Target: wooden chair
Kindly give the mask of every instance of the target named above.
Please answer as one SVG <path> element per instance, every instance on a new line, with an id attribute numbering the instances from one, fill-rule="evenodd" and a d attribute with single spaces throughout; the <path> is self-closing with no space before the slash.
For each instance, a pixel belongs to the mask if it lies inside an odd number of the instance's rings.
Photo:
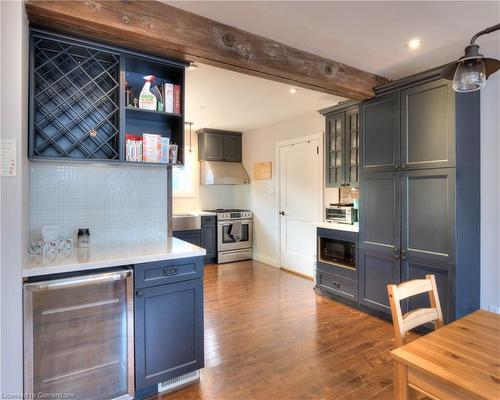
<path id="1" fill-rule="evenodd" d="M 387 285 L 396 341 L 398 347 L 404 345 L 404 339 L 408 331 L 416 327 L 433 321 L 436 330 L 444 325 L 441 307 L 434 275 L 426 275 L 425 279 L 417 279 L 405 282 L 398 285 L 391 284 Z M 412 296 L 428 292 L 431 307 L 418 309 L 408 312 L 403 317 L 400 302 Z"/>

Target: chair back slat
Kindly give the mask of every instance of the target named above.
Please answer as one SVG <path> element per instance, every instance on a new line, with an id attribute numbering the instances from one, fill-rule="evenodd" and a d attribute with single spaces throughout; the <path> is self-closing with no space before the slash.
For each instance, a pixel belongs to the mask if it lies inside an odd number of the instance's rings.
<path id="1" fill-rule="evenodd" d="M 417 279 L 405 282 L 399 284 L 397 290 L 399 299 L 401 300 L 432 290 L 432 285 L 430 280 L 426 279 Z"/>
<path id="2" fill-rule="evenodd" d="M 399 285 L 391 284 L 387 286 L 397 346 L 404 345 L 404 339 L 407 332 L 416 327 L 430 322 L 434 323 L 436 329 L 443 326 L 443 318 L 437 288 L 434 275 L 426 275 L 425 279 L 417 279 L 410 281 L 404 282 Z M 422 293 L 428 293 L 430 305 L 431 307 L 414 310 L 403 315 L 401 309 L 400 301 Z"/>
<path id="3" fill-rule="evenodd" d="M 414 328 L 427 323 L 432 322 L 439 318 L 438 311 L 434 308 L 421 308 L 423 309 L 418 309 L 410 312 L 404 315 L 403 320 L 404 330 L 408 331 Z"/>

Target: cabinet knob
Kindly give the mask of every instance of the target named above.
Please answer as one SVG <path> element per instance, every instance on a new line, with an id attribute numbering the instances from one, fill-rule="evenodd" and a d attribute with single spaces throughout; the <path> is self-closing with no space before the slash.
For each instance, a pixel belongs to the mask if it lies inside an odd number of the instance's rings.
<path id="1" fill-rule="evenodd" d="M 404 163 L 401 164 L 401 169 L 405 169 L 406 168 L 406 164 Z"/>
<path id="2" fill-rule="evenodd" d="M 136 290 L 135 295 L 136 293 L 136 297 L 142 297 L 143 295 L 143 291 L 141 290 Z"/>
<path id="3" fill-rule="evenodd" d="M 394 250 L 394 257 L 395 259 L 399 259 L 400 257 L 400 249 L 397 247 L 395 247 Z"/>

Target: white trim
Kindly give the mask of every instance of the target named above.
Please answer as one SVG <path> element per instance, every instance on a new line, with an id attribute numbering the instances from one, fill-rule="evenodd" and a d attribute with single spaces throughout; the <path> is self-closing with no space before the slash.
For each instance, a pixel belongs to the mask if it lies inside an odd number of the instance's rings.
<path id="1" fill-rule="evenodd" d="M 318 140 L 319 154 L 319 163 L 318 167 L 319 171 L 319 186 L 318 209 L 317 222 L 323 221 L 324 191 L 324 139 L 323 141 L 324 132 L 318 133 L 309 135 L 286 140 L 277 142 L 276 145 L 276 170 L 275 191 L 276 195 L 275 200 L 276 230 L 276 260 L 277 266 L 282 267 L 281 258 L 281 221 L 279 213 L 280 209 L 281 192 L 280 191 L 280 148 L 286 146 L 303 143 L 313 140 Z"/>
<path id="2" fill-rule="evenodd" d="M 277 259 L 264 254 L 253 251 L 253 258 L 254 260 L 277 268 L 281 268 L 279 264 Z"/>

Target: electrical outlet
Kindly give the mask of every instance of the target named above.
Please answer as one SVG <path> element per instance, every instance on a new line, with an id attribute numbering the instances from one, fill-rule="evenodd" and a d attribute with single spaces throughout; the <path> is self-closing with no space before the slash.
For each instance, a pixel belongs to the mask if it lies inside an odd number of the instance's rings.
<path id="1" fill-rule="evenodd" d="M 500 314 L 500 306 L 489 305 L 489 311 L 497 314 Z"/>

